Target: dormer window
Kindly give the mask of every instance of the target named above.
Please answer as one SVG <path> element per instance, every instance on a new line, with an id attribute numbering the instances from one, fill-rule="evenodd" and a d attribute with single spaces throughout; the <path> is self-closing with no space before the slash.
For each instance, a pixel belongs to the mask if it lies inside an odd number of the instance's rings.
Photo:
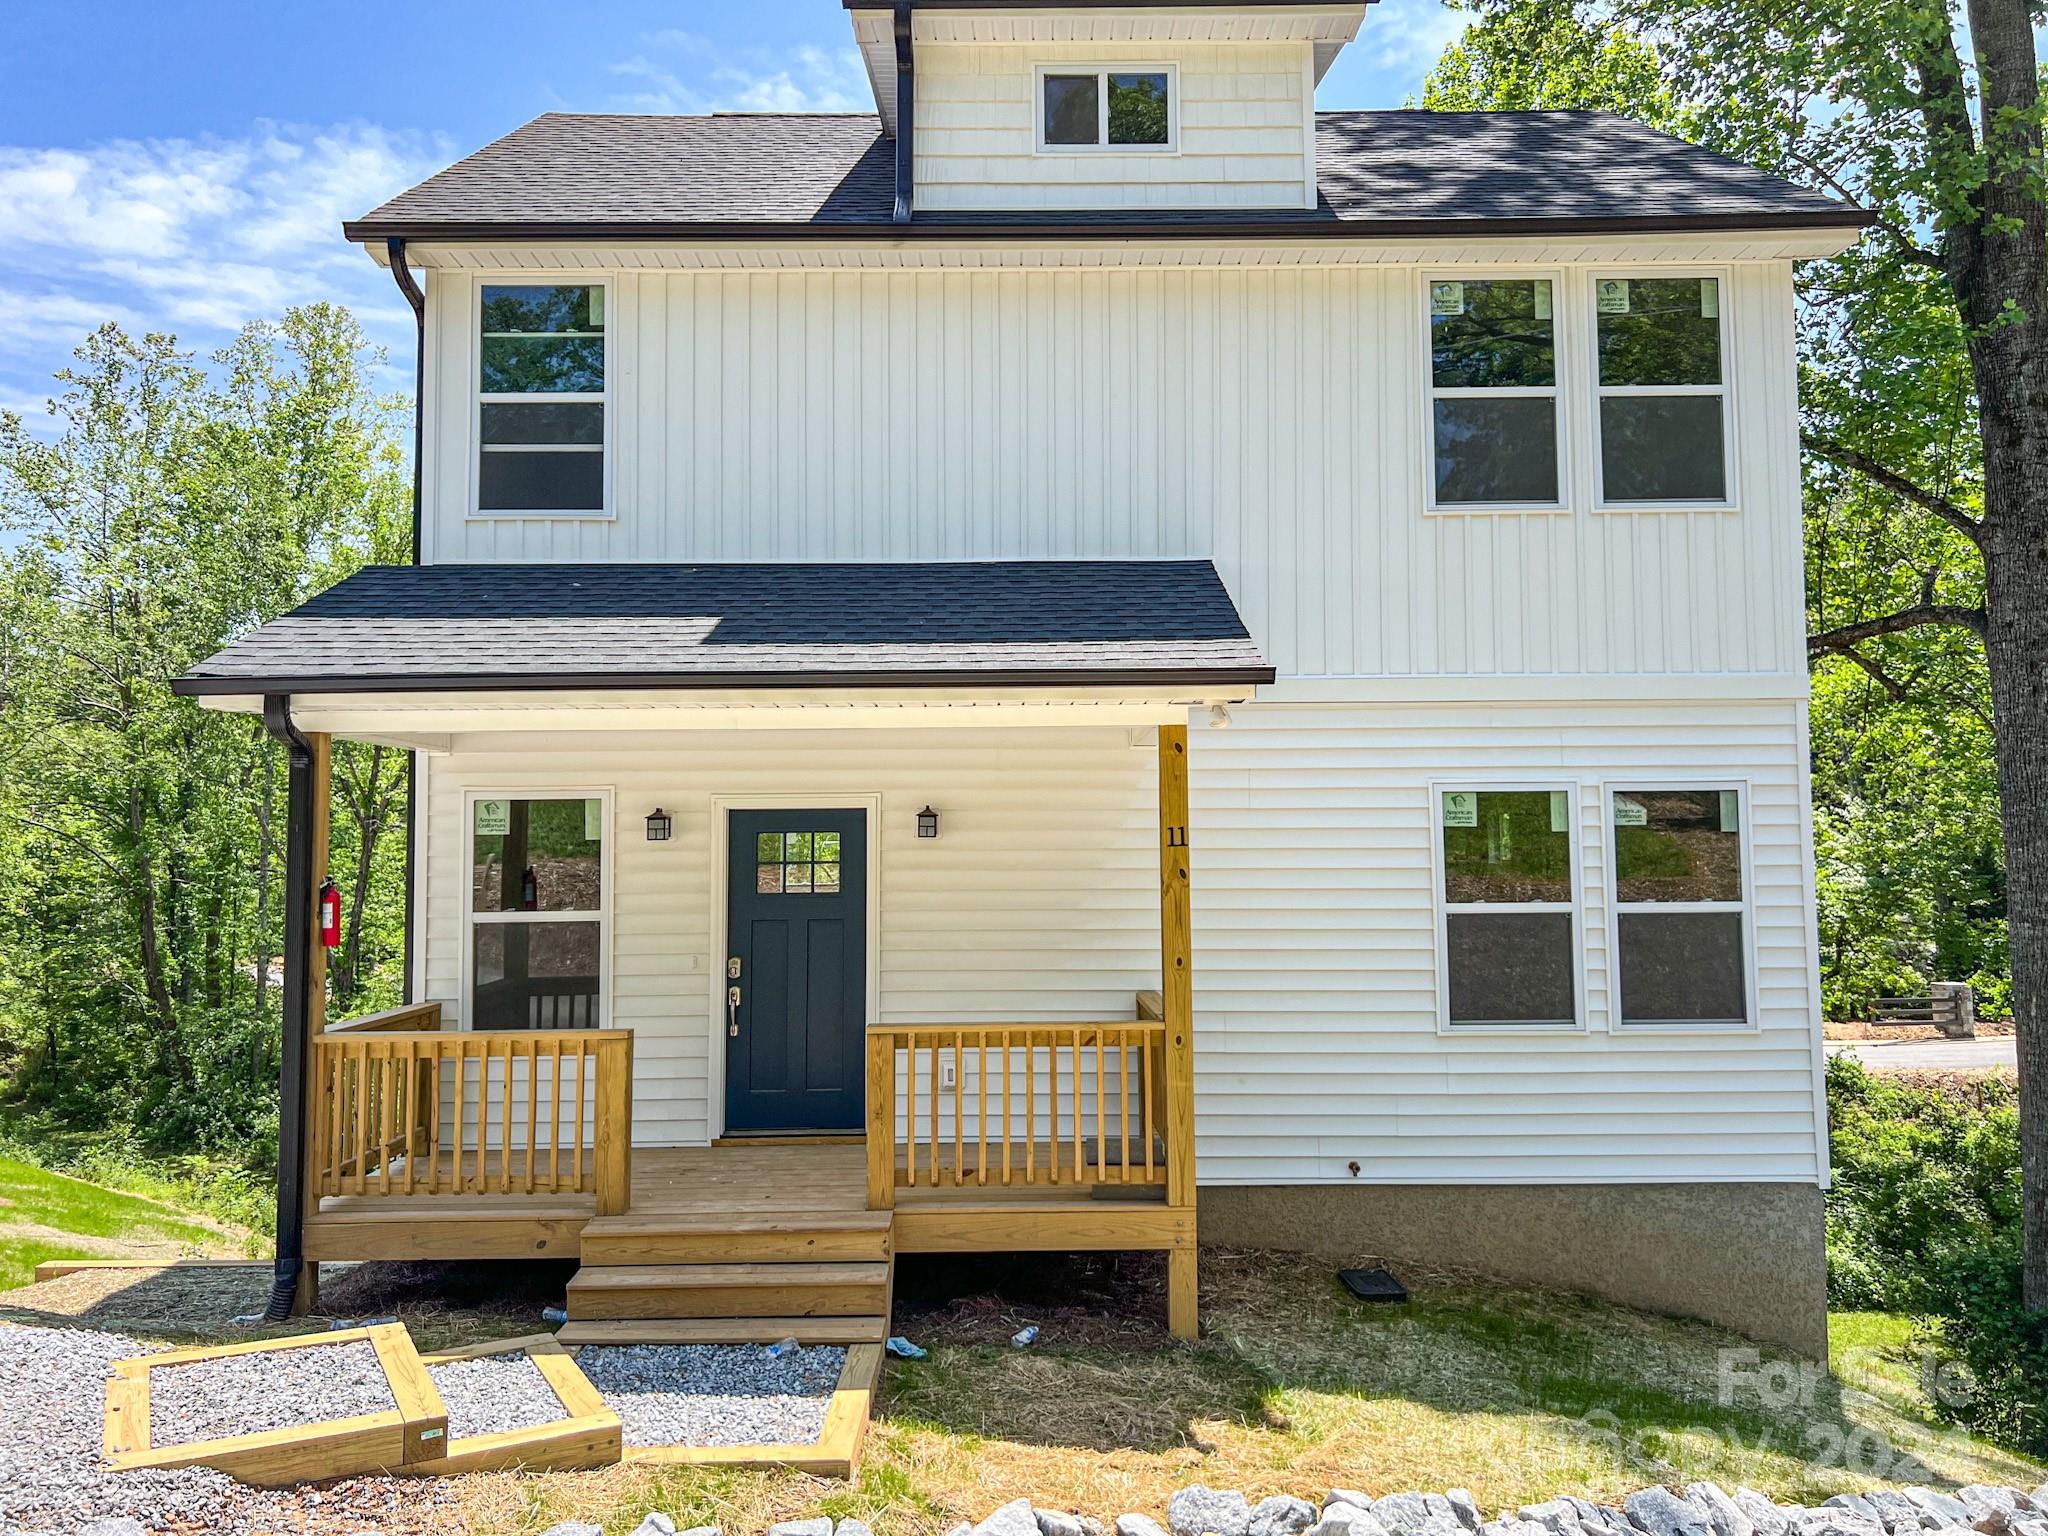
<path id="1" fill-rule="evenodd" d="M 1043 65 L 1038 71 L 1039 99 L 1039 150 L 1056 153 L 1087 151 L 1142 152 L 1172 151 L 1176 145 L 1176 72 L 1172 66 L 1142 66 L 1090 69 Z"/>

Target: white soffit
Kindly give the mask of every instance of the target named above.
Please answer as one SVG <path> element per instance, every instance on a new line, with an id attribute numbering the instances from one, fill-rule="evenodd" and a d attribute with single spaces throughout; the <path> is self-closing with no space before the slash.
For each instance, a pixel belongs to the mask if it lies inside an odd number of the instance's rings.
<path id="1" fill-rule="evenodd" d="M 1190 6 L 1122 8 L 1080 5 L 1063 11 L 1034 8 L 950 10 L 920 8 L 913 14 L 913 43 L 1005 45 L 1063 44 L 1098 45 L 1236 42 L 1305 42 L 1314 45 L 1315 77 L 1319 83 L 1343 46 L 1355 38 L 1365 17 L 1365 3 L 1271 7 Z M 892 12 L 885 6 L 851 12 L 852 25 L 887 133 L 896 132 L 895 57 Z"/>

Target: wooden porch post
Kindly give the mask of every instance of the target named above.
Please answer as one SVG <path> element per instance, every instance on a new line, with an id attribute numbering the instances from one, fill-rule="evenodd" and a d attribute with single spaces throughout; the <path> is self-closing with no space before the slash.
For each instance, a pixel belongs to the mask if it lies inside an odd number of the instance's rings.
<path id="1" fill-rule="evenodd" d="M 1161 972 L 1165 1043 L 1165 1147 L 1168 1205 L 1193 1210 L 1195 1203 L 1195 1132 L 1192 1081 L 1191 925 L 1189 785 L 1186 724 L 1162 725 L 1158 731 L 1158 812 L 1160 839 Z M 1168 1249 L 1169 1328 L 1177 1337 L 1198 1337 L 1198 1266 L 1192 1218 L 1185 1246 Z"/>
<path id="2" fill-rule="evenodd" d="M 308 979 L 304 1028 L 307 1044 L 305 1055 L 306 1097 L 309 1118 L 321 1101 L 315 1076 L 317 1059 L 310 1042 L 325 1031 L 326 1014 L 326 949 L 321 941 L 318 902 L 319 885 L 328 877 L 331 853 L 331 737 L 325 733 L 306 733 L 305 739 L 311 752 L 310 858 L 312 897 L 294 919 L 306 925 L 305 961 Z M 294 1316 L 318 1311 L 318 1264 L 302 1262 L 293 1303 Z M 301 1208 L 306 1216 L 316 1215 L 320 1198 L 317 1171 L 309 1167 L 302 1189 Z M 303 1132 L 309 1154 L 316 1138 L 310 1117 Z"/>

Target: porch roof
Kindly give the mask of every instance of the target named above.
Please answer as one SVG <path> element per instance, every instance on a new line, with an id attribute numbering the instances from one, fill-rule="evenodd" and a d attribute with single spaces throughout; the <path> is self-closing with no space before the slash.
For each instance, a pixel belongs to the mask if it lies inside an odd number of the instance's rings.
<path id="1" fill-rule="evenodd" d="M 450 565 L 367 567 L 294 610 L 257 628 L 173 682 L 175 692 L 192 696 L 591 689 L 901 688 L 1088 685 L 1240 687 L 1274 680 L 1211 562 L 1182 560 L 804 564 Z"/>

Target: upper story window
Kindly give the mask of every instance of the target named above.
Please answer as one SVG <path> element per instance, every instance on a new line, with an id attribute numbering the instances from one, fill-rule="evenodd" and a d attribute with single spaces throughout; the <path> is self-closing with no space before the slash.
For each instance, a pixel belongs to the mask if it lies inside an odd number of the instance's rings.
<path id="1" fill-rule="evenodd" d="M 606 511 L 606 376 L 605 289 L 602 285 L 486 284 L 481 287 L 479 338 L 477 511 L 486 514 L 586 516 Z"/>
<path id="2" fill-rule="evenodd" d="M 1430 355 L 1430 450 L 1433 506 L 1467 509 L 1554 509 L 1562 507 L 1557 330 L 1552 279 L 1434 280 L 1428 285 Z"/>
<path id="3" fill-rule="evenodd" d="M 1720 281 L 1714 276 L 1637 278 L 1602 276 L 1594 280 L 1598 366 L 1600 503 L 1611 505 L 1727 501 L 1728 477 Z"/>
<path id="4" fill-rule="evenodd" d="M 1039 149 L 1056 152 L 1090 150 L 1140 151 L 1170 150 L 1175 146 L 1176 73 L 1169 65 L 1118 68 L 1041 67 L 1037 72 L 1039 88 Z"/>

